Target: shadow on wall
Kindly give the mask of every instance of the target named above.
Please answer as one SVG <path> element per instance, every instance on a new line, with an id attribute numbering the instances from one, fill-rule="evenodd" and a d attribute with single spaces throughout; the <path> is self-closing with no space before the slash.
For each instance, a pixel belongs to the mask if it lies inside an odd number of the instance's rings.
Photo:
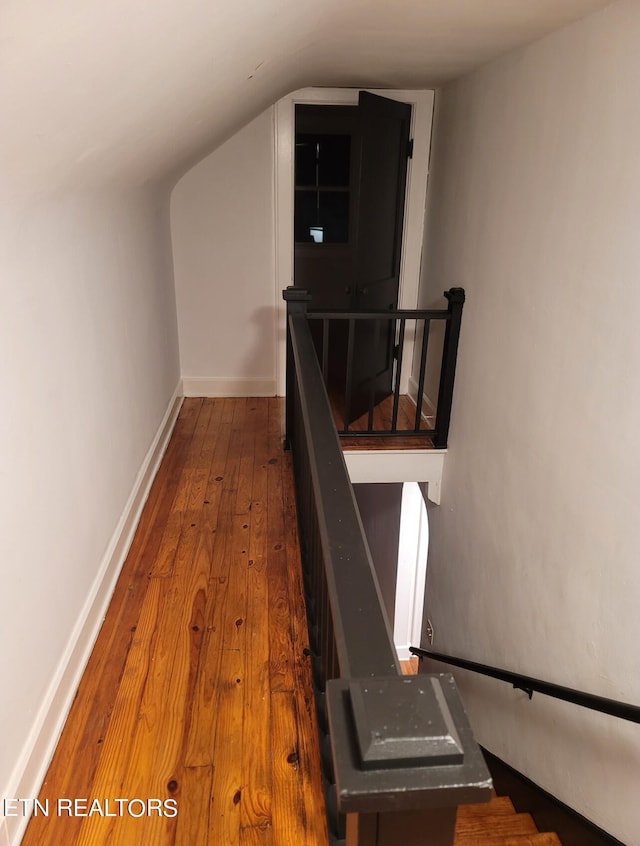
<path id="1" fill-rule="evenodd" d="M 445 329 L 445 322 L 440 320 L 430 321 L 423 398 L 423 407 L 427 415 L 435 419 L 442 363 Z M 416 340 L 412 364 L 410 390 L 412 396 L 416 396 L 419 382 L 420 360 L 420 352 L 422 345 L 423 331 L 419 328 L 416 332 Z M 425 309 L 447 310 L 448 303 L 445 297 L 442 295 L 426 303 L 422 303 L 419 307 Z"/>
<path id="2" fill-rule="evenodd" d="M 400 660 L 410 660 L 409 647 L 421 643 L 429 535 L 427 511 L 420 487 L 416 482 L 354 484 L 354 491 L 377 577 L 385 610 L 392 629 L 396 650 Z"/>
<path id="3" fill-rule="evenodd" d="M 273 389 L 269 395 L 276 395 L 276 338 L 277 310 L 271 306 L 263 306 L 251 311 L 247 310 L 249 316 L 245 328 L 244 336 L 236 339 L 235 343 L 245 349 L 239 360 L 239 377 L 255 380 L 263 380 L 273 382 Z"/>

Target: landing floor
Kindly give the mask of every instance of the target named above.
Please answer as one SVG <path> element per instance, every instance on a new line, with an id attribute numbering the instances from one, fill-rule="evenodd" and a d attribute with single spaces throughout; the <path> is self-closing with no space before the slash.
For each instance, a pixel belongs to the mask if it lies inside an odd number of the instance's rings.
<path id="1" fill-rule="evenodd" d="M 416 436 L 398 434 L 394 435 L 370 437 L 342 435 L 340 441 L 343 449 L 351 450 L 426 449 L 434 449 L 431 436 L 425 434 Z M 372 428 L 376 430 L 391 431 L 393 410 L 393 395 L 389 395 L 374 407 Z M 397 429 L 411 432 L 415 425 L 416 405 L 408 395 L 400 395 L 398 404 Z M 331 395 L 330 401 L 336 428 L 341 431 L 345 427 L 343 401 L 340 395 Z M 367 412 L 349 424 L 349 430 L 355 432 L 365 432 L 369 429 Z M 433 418 L 420 417 L 420 430 L 427 430 L 433 426 Z"/>

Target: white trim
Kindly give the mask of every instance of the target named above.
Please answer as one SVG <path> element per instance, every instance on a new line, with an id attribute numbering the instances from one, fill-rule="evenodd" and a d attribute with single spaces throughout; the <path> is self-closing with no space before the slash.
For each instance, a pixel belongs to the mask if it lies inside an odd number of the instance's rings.
<path id="1" fill-rule="evenodd" d="M 394 623 L 394 643 L 400 660 L 408 660 L 411 656 L 409 646 L 420 644 L 426 577 L 428 545 L 429 537 L 427 512 L 422 493 L 416 483 L 405 483 L 403 487 L 402 498 L 396 588 Z"/>
<path id="2" fill-rule="evenodd" d="M 37 797 L 76 693 L 77 688 L 93 648 L 140 518 L 141 512 L 167 446 L 182 403 L 181 388 L 179 383 L 172 397 L 152 443 L 146 455 L 90 592 L 67 645 L 8 784 L 6 797 Z M 28 816 L 6 817 L 0 835 L 4 834 L 8 846 L 18 846 L 28 823 Z"/>
<path id="3" fill-rule="evenodd" d="M 419 482 L 428 484 L 427 493 L 429 500 L 436 504 L 440 504 L 440 494 L 445 455 L 447 450 L 417 450 L 344 450 L 343 454 L 351 482 L 357 483 Z"/>
<path id="4" fill-rule="evenodd" d="M 276 395 L 276 383 L 274 379 L 255 377 L 184 377 L 182 381 L 182 388 L 184 397 L 271 397 Z"/>
<path id="5" fill-rule="evenodd" d="M 426 414 L 423 410 L 421 417 L 427 422 L 435 426 L 436 408 L 435 402 L 425 393 L 423 391 L 423 403 L 421 407 L 422 409 L 426 409 Z M 408 382 L 408 395 L 417 406 L 418 382 L 412 375 Z"/>
<path id="6" fill-rule="evenodd" d="M 356 105 L 358 100 L 358 89 L 307 88 L 293 92 L 275 103 L 275 255 L 276 277 L 276 374 L 278 395 L 285 395 L 285 345 L 286 311 L 282 297 L 282 290 L 293 283 L 293 180 L 295 117 L 295 105 L 301 103 L 321 105 Z M 411 133 L 414 140 L 413 158 L 408 162 L 407 189 L 403 233 L 403 245 L 400 274 L 399 308 L 416 308 L 418 303 L 424 224 L 434 92 L 430 90 L 394 90 L 366 89 L 373 93 L 410 103 L 412 107 Z M 414 333 L 407 328 L 403 356 L 403 361 L 410 361 L 413 353 Z M 407 393 L 409 368 L 405 368 L 401 383 L 401 393 Z"/>

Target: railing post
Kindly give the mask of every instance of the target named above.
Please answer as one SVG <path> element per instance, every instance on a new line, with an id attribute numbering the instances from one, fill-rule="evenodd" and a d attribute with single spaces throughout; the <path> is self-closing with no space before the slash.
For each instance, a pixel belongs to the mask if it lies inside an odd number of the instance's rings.
<path id="1" fill-rule="evenodd" d="M 415 846 L 450 846 L 454 843 L 457 807 L 413 811 L 361 814 L 352 813 L 347 815 L 345 846 Z"/>
<path id="2" fill-rule="evenodd" d="M 307 290 L 299 287 L 290 286 L 283 290 L 283 298 L 286 303 L 287 312 L 286 321 L 286 377 L 285 436 L 284 445 L 285 449 L 290 449 L 293 429 L 293 403 L 295 375 L 289 323 L 289 317 L 293 314 L 306 314 L 311 297 Z"/>
<path id="3" fill-rule="evenodd" d="M 451 675 L 410 677 L 401 675 L 389 623 L 381 603 L 379 587 L 338 438 L 305 310 L 308 300 L 302 292 L 285 292 L 285 299 L 297 301 L 288 321 L 291 381 L 287 392 L 293 419 L 289 421 L 311 651 L 330 843 L 362 846 L 452 846 L 457 805 L 489 800 L 492 783 Z"/>
<path id="4" fill-rule="evenodd" d="M 452 675 L 433 675 L 334 679 L 327 683 L 327 705 L 339 810 L 347 814 L 345 846 L 453 846 L 457 805 L 469 802 L 489 801 L 491 781 L 480 751 L 475 742 Z"/>
<path id="5" fill-rule="evenodd" d="M 435 447 L 441 449 L 446 448 L 447 444 L 450 421 L 458 346 L 463 305 L 465 301 L 465 292 L 463 288 L 455 287 L 443 293 L 449 302 L 448 310 L 449 316 L 446 328 L 443 349 L 442 366 L 438 396 L 434 442 Z"/>

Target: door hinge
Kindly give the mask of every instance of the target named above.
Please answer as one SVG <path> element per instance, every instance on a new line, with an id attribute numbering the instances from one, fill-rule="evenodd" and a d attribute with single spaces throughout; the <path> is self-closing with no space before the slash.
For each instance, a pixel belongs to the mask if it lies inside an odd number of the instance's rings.
<path id="1" fill-rule="evenodd" d="M 408 140 L 407 149 L 407 156 L 408 160 L 413 158 L 414 140 L 413 138 L 412 138 Z"/>

